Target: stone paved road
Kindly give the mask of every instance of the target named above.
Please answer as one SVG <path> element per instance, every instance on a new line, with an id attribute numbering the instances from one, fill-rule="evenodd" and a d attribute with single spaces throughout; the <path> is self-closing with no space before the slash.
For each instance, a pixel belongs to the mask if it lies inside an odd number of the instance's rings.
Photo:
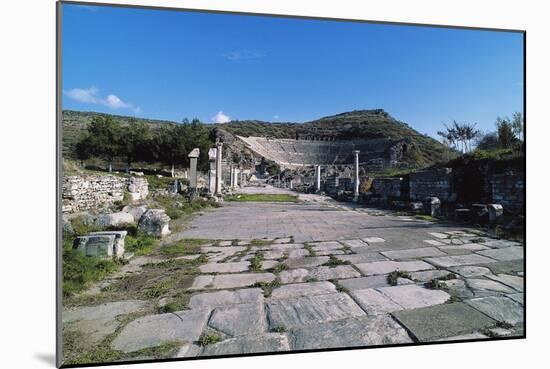
<path id="1" fill-rule="evenodd" d="M 471 229 L 439 225 L 409 217 L 383 212 L 345 206 L 315 195 L 306 195 L 297 203 L 225 203 L 223 207 L 195 219 L 190 230 L 185 231 L 182 237 L 216 239 L 216 243 L 200 248 L 209 260 L 200 266 L 200 273 L 185 292 L 192 294 L 186 311 L 142 316 L 121 327 L 111 345 L 114 350 L 130 352 L 177 340 L 182 342 L 176 357 L 234 354 L 336 347 L 363 346 L 523 335 L 524 274 L 523 265 L 523 245 L 512 241 L 492 239 Z M 95 322 L 114 331 L 115 326 L 109 325 L 117 315 L 104 307 L 97 309 L 96 319 L 86 306 L 71 312 L 71 321 L 81 319 L 83 329 L 93 330 Z M 199 337 L 207 333 L 216 336 L 222 341 L 204 346 L 198 344 Z M 251 262 L 254 257 L 262 263 L 254 267 Z M 256 188 L 247 191 L 282 191 Z M 120 309 L 120 302 L 112 302 L 114 308 Z M 139 306 L 140 302 L 133 301 L 131 306 Z"/>

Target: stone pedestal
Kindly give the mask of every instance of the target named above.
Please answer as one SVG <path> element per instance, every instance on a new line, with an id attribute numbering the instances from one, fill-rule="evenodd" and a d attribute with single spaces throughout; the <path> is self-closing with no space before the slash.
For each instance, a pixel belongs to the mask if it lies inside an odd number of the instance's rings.
<path id="1" fill-rule="evenodd" d="M 216 190 L 216 163 L 217 149 L 215 148 L 211 148 L 208 153 L 209 157 L 209 169 L 208 186 L 208 190 L 209 194 L 214 194 Z"/>
<path id="2" fill-rule="evenodd" d="M 217 142 L 216 145 L 216 177 L 215 194 L 217 195 L 221 195 L 222 189 L 222 148 L 223 144 L 221 142 Z"/>
<path id="3" fill-rule="evenodd" d="M 428 197 L 424 199 L 423 206 L 426 214 L 431 216 L 434 217 L 440 215 L 441 201 L 436 197 Z"/>
<path id="4" fill-rule="evenodd" d="M 320 181 L 321 175 L 321 166 L 319 165 L 316 166 L 315 177 L 315 187 L 317 192 L 319 192 L 321 189 L 321 179 Z"/>
<path id="5" fill-rule="evenodd" d="M 197 162 L 200 152 L 198 148 L 194 148 L 188 156 L 190 160 L 189 181 L 190 182 L 189 187 L 189 193 L 192 199 L 193 198 L 194 198 L 197 192 Z"/>
<path id="6" fill-rule="evenodd" d="M 360 184 L 359 171 L 359 155 L 360 151 L 356 150 L 353 151 L 353 152 L 355 159 L 354 181 L 354 202 L 357 202 L 359 198 L 359 188 Z"/>
<path id="7" fill-rule="evenodd" d="M 503 218 L 503 206 L 499 204 L 490 204 L 486 207 L 488 207 L 489 216 L 489 220 L 490 224 L 499 224 L 502 222 Z"/>

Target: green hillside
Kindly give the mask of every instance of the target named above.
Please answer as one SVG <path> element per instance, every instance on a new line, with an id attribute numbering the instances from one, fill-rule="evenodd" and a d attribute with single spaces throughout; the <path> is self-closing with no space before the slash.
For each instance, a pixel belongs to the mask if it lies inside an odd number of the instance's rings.
<path id="1" fill-rule="evenodd" d="M 313 121 L 302 123 L 273 123 L 254 120 L 234 121 L 224 124 L 212 124 L 207 126 L 220 132 L 222 137 L 228 134 L 244 136 L 260 136 L 276 138 L 286 138 L 329 137 L 337 140 L 384 138 L 395 140 L 407 138 L 414 149 L 409 153 L 408 162 L 415 166 L 424 166 L 447 160 L 453 156 L 449 149 L 438 141 L 430 137 L 419 133 L 408 125 L 393 118 L 386 111 L 379 110 L 360 110 L 324 117 Z M 74 146 L 86 131 L 87 125 L 95 115 L 108 115 L 103 113 L 87 112 L 82 112 L 66 110 L 63 114 L 63 156 L 72 157 Z M 178 124 L 177 122 L 136 118 L 114 115 L 124 125 L 134 119 L 150 125 L 153 130 L 165 124 Z"/>

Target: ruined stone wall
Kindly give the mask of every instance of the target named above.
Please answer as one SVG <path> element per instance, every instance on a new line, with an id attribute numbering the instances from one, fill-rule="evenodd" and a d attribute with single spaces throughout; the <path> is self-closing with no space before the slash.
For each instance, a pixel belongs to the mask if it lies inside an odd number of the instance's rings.
<path id="1" fill-rule="evenodd" d="M 506 211 L 517 212 L 523 212 L 525 204 L 524 203 L 524 178 L 522 174 L 513 172 L 514 173 L 508 173 L 492 175 L 489 179 L 491 194 L 491 199 L 493 203 L 501 204 Z"/>
<path id="2" fill-rule="evenodd" d="M 440 168 L 438 169 L 430 170 L 413 173 L 411 173 L 409 177 L 410 195 L 410 200 L 422 200 L 427 197 L 437 197 L 442 201 L 446 201 L 450 196 L 452 189 L 452 169 L 448 168 Z"/>
<path id="3" fill-rule="evenodd" d="M 115 202 L 123 200 L 125 192 L 127 192 L 131 201 L 138 201 L 145 198 L 148 194 L 148 182 L 146 178 L 134 177 L 121 177 L 113 175 L 87 175 L 83 176 L 67 176 L 63 178 L 62 189 L 62 213 L 71 213 L 84 210 L 95 209 L 100 209 L 112 206 Z"/>
<path id="4" fill-rule="evenodd" d="M 372 190 L 374 194 L 379 195 L 383 197 L 394 198 L 401 198 L 404 194 L 407 198 L 408 194 L 402 192 L 403 188 L 403 178 L 396 177 L 398 178 L 375 178 L 372 183 Z"/>

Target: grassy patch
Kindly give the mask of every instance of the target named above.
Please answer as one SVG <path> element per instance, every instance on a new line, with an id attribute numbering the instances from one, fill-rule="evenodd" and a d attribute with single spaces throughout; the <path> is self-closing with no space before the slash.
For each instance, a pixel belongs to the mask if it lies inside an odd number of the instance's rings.
<path id="1" fill-rule="evenodd" d="M 284 270 L 288 269 L 287 268 L 287 265 L 283 263 L 279 263 L 273 267 L 272 271 L 277 274 L 278 274 Z"/>
<path id="2" fill-rule="evenodd" d="M 221 335 L 214 333 L 204 333 L 199 337 L 198 344 L 203 347 L 207 346 L 211 344 L 214 344 L 221 341 L 222 339 Z"/>
<path id="3" fill-rule="evenodd" d="M 254 246 L 258 247 L 259 246 L 264 246 L 269 245 L 273 242 L 272 241 L 260 239 L 254 239 L 250 241 L 250 246 Z"/>
<path id="4" fill-rule="evenodd" d="M 342 265 L 348 265 L 351 263 L 348 261 L 341 260 L 336 257 L 331 255 L 326 263 L 322 264 L 322 266 L 334 267 Z"/>
<path id="5" fill-rule="evenodd" d="M 433 221 L 437 220 L 437 219 L 429 215 L 416 214 L 415 216 L 414 214 L 414 218 L 421 220 L 429 221 Z"/>
<path id="6" fill-rule="evenodd" d="M 231 195 L 224 198 L 225 201 L 244 202 L 298 202 L 298 195 L 282 194 L 238 194 L 236 195 Z"/>
<path id="7" fill-rule="evenodd" d="M 192 254 L 196 254 L 200 252 L 200 247 L 213 241 L 206 239 L 186 238 L 188 239 L 183 239 L 170 245 L 167 245 L 160 248 L 160 253 L 165 256 L 170 257 L 174 257 Z"/>
<path id="8" fill-rule="evenodd" d="M 262 270 L 263 253 L 259 251 L 257 252 L 256 252 L 254 256 L 250 261 L 250 270 L 253 271 L 258 272 Z"/>
<path id="9" fill-rule="evenodd" d="M 387 275 L 387 283 L 393 286 L 396 286 L 398 282 L 398 279 L 401 278 L 411 279 L 411 277 L 409 273 L 397 270 L 395 270 Z"/>
<path id="10" fill-rule="evenodd" d="M 159 242 L 155 237 L 141 234 L 137 236 L 131 236 L 130 234 L 125 237 L 125 251 L 134 253 L 135 256 L 147 255 L 151 254 L 157 246 Z"/>
<path id="11" fill-rule="evenodd" d="M 429 281 L 424 284 L 425 287 L 431 289 L 446 289 L 446 285 L 441 281 L 453 280 L 451 279 L 456 279 L 457 277 L 454 273 L 450 273 L 446 275 L 438 278 L 433 279 Z"/>
<path id="12" fill-rule="evenodd" d="M 62 288 L 64 297 L 68 297 L 78 293 L 89 287 L 92 283 L 100 280 L 109 274 L 119 270 L 122 262 L 118 260 L 98 258 L 100 257 L 87 256 L 83 253 L 79 251 L 70 249 L 63 249 L 63 277 Z"/>
<path id="13" fill-rule="evenodd" d="M 173 195 L 171 196 L 161 195 L 155 197 L 154 201 L 156 205 L 164 209 L 165 209 L 167 215 L 173 220 L 177 219 L 185 215 L 188 215 L 206 208 L 213 207 L 217 207 L 222 206 L 214 201 L 199 198 L 191 202 L 181 195 Z"/>
<path id="14" fill-rule="evenodd" d="M 315 251 L 311 245 L 306 243 L 305 245 L 304 243 L 304 248 L 309 252 L 309 256 L 314 257 L 312 256 L 316 256 L 316 252 Z"/>
<path id="15" fill-rule="evenodd" d="M 279 287 L 281 286 L 281 282 L 279 278 L 277 278 L 270 282 L 258 282 L 251 286 L 254 287 L 261 288 L 263 291 L 264 297 L 269 297 L 274 289 Z"/>

